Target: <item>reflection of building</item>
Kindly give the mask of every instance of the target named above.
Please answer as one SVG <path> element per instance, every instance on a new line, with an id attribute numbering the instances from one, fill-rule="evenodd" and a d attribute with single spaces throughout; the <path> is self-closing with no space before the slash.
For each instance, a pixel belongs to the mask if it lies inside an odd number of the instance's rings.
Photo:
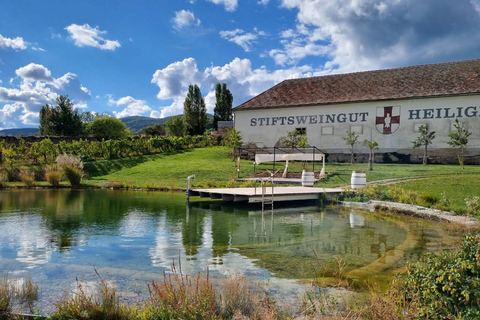
<path id="1" fill-rule="evenodd" d="M 244 143 L 254 143 L 260 147 L 273 147 L 290 131 L 306 132 L 308 143 L 330 153 L 343 153 L 348 152 L 343 138 L 350 129 L 360 136 L 359 141 L 374 139 L 378 142 L 381 152 L 396 152 L 401 154 L 422 153 L 412 149 L 412 142 L 419 134 L 419 126 L 426 124 L 438 134 L 431 147 L 431 154 L 440 156 L 456 154 L 448 144 L 448 133 L 452 131 L 455 119 L 465 122 L 472 133 L 468 146 L 472 155 L 480 153 L 480 59 L 474 60 L 393 69 L 323 76 L 318 77 L 286 80 L 235 108 L 235 128 L 240 131 Z M 358 146 L 356 152 L 367 153 L 366 147 Z"/>

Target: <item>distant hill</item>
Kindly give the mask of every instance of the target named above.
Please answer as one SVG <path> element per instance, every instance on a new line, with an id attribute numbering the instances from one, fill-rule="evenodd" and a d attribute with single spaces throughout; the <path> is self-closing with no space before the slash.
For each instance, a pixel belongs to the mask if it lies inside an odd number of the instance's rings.
<path id="1" fill-rule="evenodd" d="M 6 129 L 0 130 L 0 135 L 13 136 L 17 136 L 21 135 L 26 136 L 38 135 L 39 133 L 39 129 L 37 128 L 15 128 L 11 129 Z"/>
<path id="2" fill-rule="evenodd" d="M 161 118 L 154 118 L 139 116 L 131 116 L 129 117 L 120 118 L 120 119 L 127 127 L 133 133 L 139 132 L 142 129 L 146 127 L 152 126 L 157 123 L 164 124 L 171 117 Z"/>
<path id="3" fill-rule="evenodd" d="M 120 118 L 121 121 L 129 128 L 132 133 L 136 133 L 140 131 L 144 128 L 147 127 L 151 126 L 157 123 L 164 125 L 171 117 L 176 117 L 174 116 L 162 118 L 154 118 L 139 116 L 132 116 L 128 117 Z M 213 115 L 211 114 L 207 114 L 207 118 L 208 120 L 212 120 L 213 119 Z M 207 124 L 207 128 L 211 128 L 212 127 Z"/>

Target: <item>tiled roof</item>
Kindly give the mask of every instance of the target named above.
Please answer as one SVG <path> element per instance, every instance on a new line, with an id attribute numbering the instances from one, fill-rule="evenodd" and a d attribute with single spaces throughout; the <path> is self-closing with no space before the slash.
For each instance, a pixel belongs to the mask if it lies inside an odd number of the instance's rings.
<path id="1" fill-rule="evenodd" d="M 463 95 L 480 94 L 480 59 L 471 60 L 436 64 L 412 66 L 401 68 L 342 74 L 286 80 L 235 108 L 234 111 L 283 107 L 335 104 L 357 102 L 376 101 Z"/>

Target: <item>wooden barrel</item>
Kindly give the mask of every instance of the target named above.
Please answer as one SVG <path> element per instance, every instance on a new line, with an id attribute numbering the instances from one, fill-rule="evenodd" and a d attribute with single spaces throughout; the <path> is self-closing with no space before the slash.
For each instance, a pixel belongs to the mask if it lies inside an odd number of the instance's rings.
<path id="1" fill-rule="evenodd" d="M 354 189 L 358 189 L 366 187 L 366 175 L 365 171 L 352 171 L 351 180 L 351 188 Z"/>
<path id="2" fill-rule="evenodd" d="M 302 172 L 302 176 L 301 180 L 302 182 L 302 186 L 307 187 L 313 187 L 313 185 L 315 181 L 314 172 L 303 170 Z"/>

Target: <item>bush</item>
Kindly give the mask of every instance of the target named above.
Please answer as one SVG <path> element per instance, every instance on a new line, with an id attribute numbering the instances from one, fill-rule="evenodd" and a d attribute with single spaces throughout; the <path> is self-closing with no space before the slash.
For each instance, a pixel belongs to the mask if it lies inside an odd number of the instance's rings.
<path id="1" fill-rule="evenodd" d="M 399 286 L 402 297 L 401 298 L 405 303 L 415 307 L 419 318 L 424 319 L 480 319 L 480 235 L 468 235 L 464 240 L 458 251 L 447 251 L 439 255 L 428 254 L 424 260 L 408 266 L 405 279 L 401 280 Z"/>
<path id="2" fill-rule="evenodd" d="M 20 178 L 20 179 L 27 187 L 31 187 L 35 185 L 35 174 L 34 172 L 27 169 L 21 169 L 19 174 Z"/>
<path id="3" fill-rule="evenodd" d="M 7 181 L 8 183 L 8 174 L 7 170 L 1 169 L 0 170 L 0 187 L 6 186 L 5 185 Z"/>
<path id="4" fill-rule="evenodd" d="M 63 172 L 66 177 L 69 181 L 71 185 L 75 187 L 80 185 L 83 174 L 83 162 L 79 158 L 66 154 L 62 154 L 57 157 L 56 161 L 58 166 Z"/>
<path id="5" fill-rule="evenodd" d="M 480 197 L 478 196 L 473 196 L 469 198 L 465 198 L 465 202 L 468 209 L 469 213 L 476 214 L 480 213 Z"/>
<path id="6" fill-rule="evenodd" d="M 47 166 L 45 169 L 45 180 L 52 185 L 52 186 L 57 187 L 61 184 L 60 183 L 62 177 L 62 173 L 58 168 L 57 166 Z"/>

